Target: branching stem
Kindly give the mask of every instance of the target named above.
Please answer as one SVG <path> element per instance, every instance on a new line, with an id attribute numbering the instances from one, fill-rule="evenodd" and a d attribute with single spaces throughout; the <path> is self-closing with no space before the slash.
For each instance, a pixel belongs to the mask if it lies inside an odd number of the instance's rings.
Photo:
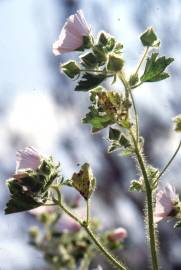
<path id="1" fill-rule="evenodd" d="M 178 146 L 177 146 L 176 150 L 171 158 L 160 173 L 156 180 L 157 182 L 165 172 L 172 162 L 176 156 L 178 152 L 180 149 L 181 145 L 181 141 L 180 141 Z"/>
<path id="2" fill-rule="evenodd" d="M 80 224 L 80 226 L 84 228 L 88 234 L 91 239 L 94 243 L 99 249 L 111 262 L 117 269 L 124 270 L 128 270 L 128 269 L 122 262 L 117 260 L 102 244 L 97 238 L 89 227 L 88 224 L 77 217 L 61 202 L 58 205 L 62 210 L 79 224 Z"/>

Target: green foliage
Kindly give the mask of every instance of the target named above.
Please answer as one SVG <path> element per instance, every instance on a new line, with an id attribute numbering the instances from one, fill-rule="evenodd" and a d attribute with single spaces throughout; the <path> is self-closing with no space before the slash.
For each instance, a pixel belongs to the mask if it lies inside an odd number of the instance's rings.
<path id="1" fill-rule="evenodd" d="M 121 131 L 117 129 L 110 127 L 109 130 L 109 139 L 114 141 L 115 140 L 119 140 L 121 133 Z"/>
<path id="2" fill-rule="evenodd" d="M 174 117 L 173 121 L 175 125 L 175 128 L 174 128 L 176 132 L 181 132 L 181 115 L 176 115 L 178 116 Z"/>
<path id="3" fill-rule="evenodd" d="M 141 77 L 141 82 L 154 82 L 158 81 L 163 80 L 169 77 L 169 73 L 165 72 L 166 67 L 174 61 L 174 59 L 172 58 L 166 58 L 165 56 L 161 57 L 158 58 L 158 53 L 152 53 L 151 57 L 148 58 L 146 63 L 146 67 L 145 68 L 144 73 Z"/>
<path id="4" fill-rule="evenodd" d="M 43 226 L 42 231 L 37 227 L 31 227 L 29 231 L 30 243 L 32 245 L 38 250 L 42 253 L 47 263 L 50 265 L 51 269 L 58 270 L 70 270 L 75 269 L 84 270 L 88 270 L 91 262 L 96 256 L 97 252 L 95 245 L 90 241 L 89 237 L 84 229 L 79 227 L 71 220 L 67 219 L 67 224 L 63 219 L 63 223 L 62 222 L 63 216 L 59 213 L 55 207 L 54 211 L 44 213 L 49 221 L 49 223 L 44 223 L 42 219 L 42 214 L 38 215 L 37 219 Z M 109 241 L 108 236 L 111 231 L 106 231 L 104 232 L 99 232 L 100 238 L 102 243 L 107 246 L 110 250 L 121 249 L 124 247 L 124 243 L 121 241 Z M 100 226 L 96 219 L 91 221 L 91 227 L 94 232 L 97 232 Z M 64 224 L 64 229 L 59 225 Z M 53 214 L 54 220 L 52 217 Z"/>
<path id="5" fill-rule="evenodd" d="M 78 83 L 75 88 L 76 91 L 88 91 L 94 88 L 99 85 L 102 81 L 106 79 L 106 75 L 104 74 L 94 74 L 86 72 L 82 77 L 80 81 Z"/>
<path id="6" fill-rule="evenodd" d="M 134 192 L 142 192 L 143 190 L 143 185 L 142 181 L 138 180 L 132 180 L 131 183 L 129 190 L 129 191 Z"/>
<path id="7" fill-rule="evenodd" d="M 124 65 L 124 60 L 118 55 L 111 53 L 113 54 L 109 54 L 107 66 L 107 70 L 113 72 L 117 73 L 117 72 L 121 71 Z"/>
<path id="8" fill-rule="evenodd" d="M 92 126 L 92 131 L 93 133 L 97 132 L 106 127 L 112 124 L 113 124 L 113 122 L 110 116 L 105 114 L 103 115 L 102 116 L 99 112 L 94 106 L 90 106 L 89 109 L 90 110 L 82 120 L 82 123 L 87 124 L 91 124 Z"/>
<path id="9" fill-rule="evenodd" d="M 80 171 L 78 173 L 74 173 L 72 177 L 72 186 L 83 196 L 85 200 L 88 200 L 94 191 L 96 186 L 96 180 L 93 175 L 92 170 L 89 164 L 88 163 L 84 163 L 81 167 Z"/>
<path id="10" fill-rule="evenodd" d="M 129 123 L 127 119 L 128 111 L 131 105 L 131 104 L 128 100 L 123 97 L 123 95 L 115 91 L 107 91 L 103 88 L 101 87 L 97 87 L 99 88 L 96 88 L 90 92 L 90 96 L 91 106 L 89 107 L 90 111 L 88 112 L 83 120 L 82 119 L 83 123 L 90 124 L 92 125 L 92 132 L 96 132 L 114 123 L 116 123 L 124 127 L 128 127 Z"/>
<path id="11" fill-rule="evenodd" d="M 139 81 L 138 74 L 132 74 L 129 79 L 129 85 L 132 86 L 137 85 L 135 84 Z"/>
<path id="12" fill-rule="evenodd" d="M 130 139 L 126 137 L 125 134 L 120 131 L 116 129 L 110 128 L 109 133 L 109 140 L 111 141 L 111 145 L 109 146 L 108 151 L 110 153 L 117 150 L 121 150 L 122 152 L 122 156 L 128 156 L 132 154 L 133 153 L 132 150 L 131 145 L 129 140 Z"/>
<path id="13" fill-rule="evenodd" d="M 155 32 L 153 28 L 151 27 L 147 29 L 146 30 L 145 32 L 141 34 L 140 38 L 143 45 L 143 46 L 152 47 L 158 47 L 160 45 L 160 41 L 159 41 Z"/>
<path id="14" fill-rule="evenodd" d="M 93 68 L 97 67 L 98 63 L 96 56 L 91 52 L 89 52 L 85 54 L 81 56 L 80 55 L 81 63 L 85 68 Z"/>
<path id="15" fill-rule="evenodd" d="M 35 208 L 43 204 L 47 201 L 49 193 L 49 188 L 58 175 L 58 166 L 53 162 L 52 157 L 48 159 L 43 161 L 39 169 L 35 171 L 27 170 L 22 173 L 16 175 L 8 181 L 8 186 L 10 193 L 10 199 L 6 206 L 5 213 L 8 214 L 24 211 L 30 210 Z"/>
<path id="16" fill-rule="evenodd" d="M 73 79 L 80 74 L 80 67 L 75 63 L 77 62 L 70 60 L 72 61 L 69 61 L 61 65 L 62 72 L 68 76 L 69 78 Z"/>

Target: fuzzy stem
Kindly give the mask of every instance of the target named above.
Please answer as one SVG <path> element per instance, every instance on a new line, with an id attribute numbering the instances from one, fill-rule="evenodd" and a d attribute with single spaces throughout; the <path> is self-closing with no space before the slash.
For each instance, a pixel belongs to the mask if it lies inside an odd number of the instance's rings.
<path id="1" fill-rule="evenodd" d="M 63 211 L 76 221 L 80 226 L 84 228 L 90 237 L 91 239 L 94 243 L 106 257 L 110 260 L 113 265 L 117 267 L 117 269 L 124 270 L 128 270 L 128 268 L 126 268 L 122 262 L 117 260 L 102 244 L 97 238 L 94 234 L 89 227 L 86 222 L 84 222 L 78 218 L 68 209 L 67 208 L 61 201 L 59 204 L 57 203 L 58 206 L 63 209 Z"/>
<path id="2" fill-rule="evenodd" d="M 148 223 L 148 229 L 150 245 L 151 254 L 153 270 L 157 270 L 159 269 L 158 262 L 156 244 L 156 236 L 154 223 L 153 212 L 153 194 L 150 185 L 146 169 L 146 165 L 143 157 L 139 147 L 139 133 L 138 120 L 138 116 L 135 103 L 134 100 L 129 84 L 122 73 L 121 74 L 120 72 L 119 77 L 123 83 L 125 88 L 125 91 L 128 92 L 131 98 L 135 115 L 136 125 L 136 139 L 135 137 L 131 127 L 129 130 L 132 140 L 134 145 L 136 157 L 144 179 L 146 192 L 147 211 Z M 141 65 L 146 56 L 148 49 L 147 49 L 141 62 Z"/>
<path id="3" fill-rule="evenodd" d="M 135 152 L 141 171 L 144 179 L 146 192 L 147 201 L 146 199 L 147 204 L 147 208 L 148 224 L 149 237 L 151 253 L 152 263 L 153 270 L 158 270 L 159 268 L 157 255 L 156 240 L 156 236 L 154 223 L 153 212 L 153 196 L 148 177 L 146 169 L 146 167 L 142 153 L 140 153 L 136 140 L 133 133 L 130 128 L 130 134 L 132 138 L 134 144 L 135 150 Z"/>
<path id="4" fill-rule="evenodd" d="M 100 242 L 89 227 L 88 226 L 84 226 L 85 229 L 90 237 L 94 242 L 97 246 L 108 259 L 115 265 L 118 269 L 127 270 L 127 267 L 123 266 L 125 265 L 119 261 L 109 253 L 109 252 Z"/>
<path id="5" fill-rule="evenodd" d="M 90 200 L 89 198 L 86 202 L 86 208 L 87 212 L 86 215 L 87 213 L 86 219 L 87 227 L 89 225 L 90 215 Z"/>
<path id="6" fill-rule="evenodd" d="M 137 111 L 136 106 L 133 95 L 132 94 L 131 89 L 129 85 L 129 84 L 125 78 L 124 74 L 121 72 L 119 73 L 119 77 L 123 84 L 125 88 L 125 90 L 129 98 L 129 94 L 130 95 L 133 106 L 135 116 L 136 136 L 136 140 L 138 144 L 139 136 L 139 128 L 138 115 Z"/>
<path id="7" fill-rule="evenodd" d="M 148 53 L 149 49 L 148 45 L 145 49 L 145 50 L 142 57 L 141 58 L 139 63 L 134 74 L 137 75 L 141 66 L 145 59 Z"/>

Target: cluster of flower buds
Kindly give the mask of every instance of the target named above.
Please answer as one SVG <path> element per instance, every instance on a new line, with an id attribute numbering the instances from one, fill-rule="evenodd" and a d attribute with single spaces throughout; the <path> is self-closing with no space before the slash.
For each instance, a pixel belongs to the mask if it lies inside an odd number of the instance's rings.
<path id="1" fill-rule="evenodd" d="M 59 55 L 63 53 L 74 51 L 83 51 L 83 54 L 80 55 L 80 62 L 78 65 L 75 61 L 71 60 L 61 65 L 62 70 L 70 79 L 78 78 L 81 72 L 83 72 L 83 75 L 75 89 L 81 91 L 87 91 L 97 86 L 101 82 L 108 77 L 114 76 L 123 69 L 124 61 L 121 56 L 121 52 L 123 45 L 115 40 L 116 39 L 105 32 L 99 33 L 96 39 L 92 36 L 91 29 L 86 20 L 81 9 L 75 14 L 70 16 L 67 20 L 62 29 L 58 40 L 53 45 L 53 52 L 55 55 Z"/>

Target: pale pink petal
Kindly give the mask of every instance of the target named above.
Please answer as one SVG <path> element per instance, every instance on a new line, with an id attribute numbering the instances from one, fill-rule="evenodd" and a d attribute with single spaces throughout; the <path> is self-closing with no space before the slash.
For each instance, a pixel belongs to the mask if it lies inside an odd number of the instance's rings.
<path id="1" fill-rule="evenodd" d="M 83 37 L 89 35 L 91 30 L 90 26 L 87 23 L 84 16 L 82 11 L 80 10 L 75 14 L 70 16 L 67 20 L 63 27 L 58 39 L 53 45 L 53 53 L 56 55 L 60 55 L 60 54 L 73 51 L 79 48 L 83 45 Z"/>
<path id="2" fill-rule="evenodd" d="M 108 239 L 112 241 L 120 241 L 124 240 L 127 236 L 127 232 L 126 229 L 125 229 L 121 227 L 116 229 L 111 233 L 109 234 Z"/>
<path id="3" fill-rule="evenodd" d="M 42 206 L 35 208 L 29 211 L 29 213 L 35 216 L 37 216 L 41 215 L 45 213 L 51 213 L 55 211 L 55 207 L 49 206 Z"/>
<path id="4" fill-rule="evenodd" d="M 40 165 L 42 160 L 42 156 L 39 153 L 34 147 L 30 146 L 31 147 L 27 147 L 23 150 L 21 150 L 17 151 L 16 156 L 16 174 L 18 174 L 18 172 L 25 169 L 29 169 L 36 170 Z"/>
<path id="5" fill-rule="evenodd" d="M 161 220 L 166 218 L 169 217 L 169 216 L 172 211 L 174 207 L 174 205 L 177 200 L 178 196 L 176 193 L 175 189 L 172 185 L 168 184 L 166 184 L 166 186 L 158 191 L 156 195 L 156 203 L 154 215 L 154 221 L 157 222 L 161 221 Z"/>

